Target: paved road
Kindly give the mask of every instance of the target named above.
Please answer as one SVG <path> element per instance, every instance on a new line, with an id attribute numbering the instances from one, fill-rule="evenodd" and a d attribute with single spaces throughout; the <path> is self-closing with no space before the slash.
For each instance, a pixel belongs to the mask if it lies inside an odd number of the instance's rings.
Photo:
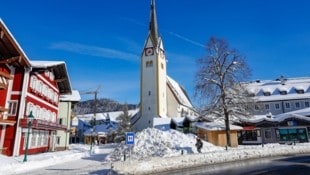
<path id="1" fill-rule="evenodd" d="M 246 175 L 304 175 L 310 175 L 310 154 L 305 155 L 301 155 L 287 156 L 272 158 L 257 159 L 237 162 L 220 164 L 209 166 L 200 167 L 189 169 L 176 171 L 172 172 L 160 173 L 162 175 Z"/>

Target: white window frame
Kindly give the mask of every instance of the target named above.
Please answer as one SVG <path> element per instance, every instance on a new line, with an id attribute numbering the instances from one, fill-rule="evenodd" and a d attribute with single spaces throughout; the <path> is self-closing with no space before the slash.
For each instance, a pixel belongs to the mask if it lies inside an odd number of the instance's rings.
<path id="1" fill-rule="evenodd" d="M 310 107 L 309 101 L 305 101 L 305 107 Z"/>
<path id="2" fill-rule="evenodd" d="M 8 115 L 11 115 L 9 116 L 13 115 L 13 116 L 17 114 L 18 108 L 18 101 L 16 100 L 11 100 L 9 101 L 8 102 L 9 110 L 8 111 Z"/>
<path id="3" fill-rule="evenodd" d="M 270 105 L 269 104 L 265 104 L 265 108 L 266 110 L 270 110 Z"/>
<path id="4" fill-rule="evenodd" d="M 296 108 L 300 108 L 300 102 L 295 102 L 295 106 Z"/>
<path id="5" fill-rule="evenodd" d="M 280 110 L 280 105 L 281 104 L 278 103 L 274 104 L 276 110 Z M 278 106 L 278 107 L 277 108 L 277 106 Z"/>

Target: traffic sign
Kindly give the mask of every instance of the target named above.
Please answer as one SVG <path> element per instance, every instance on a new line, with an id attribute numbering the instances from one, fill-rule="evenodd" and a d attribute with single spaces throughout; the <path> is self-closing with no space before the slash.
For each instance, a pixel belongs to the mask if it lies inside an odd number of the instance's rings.
<path id="1" fill-rule="evenodd" d="M 126 139 L 125 143 L 126 141 L 126 145 L 134 145 L 134 141 L 135 133 L 133 132 L 126 132 Z"/>

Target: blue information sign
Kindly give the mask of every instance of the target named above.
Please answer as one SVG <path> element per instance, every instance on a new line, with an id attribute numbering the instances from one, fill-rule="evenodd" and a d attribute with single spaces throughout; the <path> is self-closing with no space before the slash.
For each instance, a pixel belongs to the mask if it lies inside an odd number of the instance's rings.
<path id="1" fill-rule="evenodd" d="M 126 145 L 134 145 L 134 141 L 135 133 L 133 132 L 126 132 Z"/>

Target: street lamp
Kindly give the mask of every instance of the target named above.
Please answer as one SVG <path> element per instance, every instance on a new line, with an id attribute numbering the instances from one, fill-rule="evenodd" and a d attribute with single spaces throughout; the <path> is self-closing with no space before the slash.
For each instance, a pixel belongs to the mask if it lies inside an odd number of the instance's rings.
<path id="1" fill-rule="evenodd" d="M 30 130 L 32 123 L 32 119 L 33 121 L 34 117 L 32 113 L 32 111 L 30 111 L 30 113 L 27 117 L 28 128 L 27 137 L 25 149 L 24 159 L 23 162 L 26 162 L 27 160 L 28 149 L 29 139 Z"/>
<path id="2" fill-rule="evenodd" d="M 90 153 L 92 150 L 93 138 L 92 139 L 93 135 L 93 130 L 95 129 L 91 128 L 90 127 L 91 134 L 90 141 L 91 143 L 90 148 Z"/>

